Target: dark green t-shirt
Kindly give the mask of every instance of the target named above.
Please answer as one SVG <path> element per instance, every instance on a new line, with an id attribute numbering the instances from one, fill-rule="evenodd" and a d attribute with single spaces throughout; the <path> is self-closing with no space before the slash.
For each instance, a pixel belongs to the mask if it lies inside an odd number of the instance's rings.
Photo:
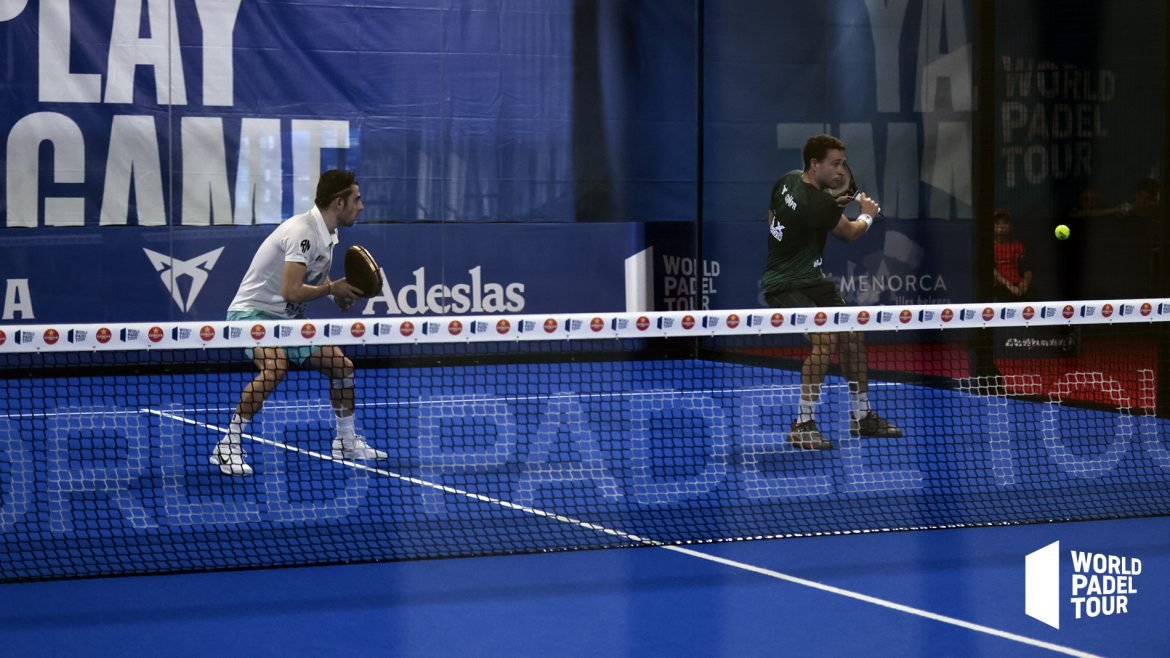
<path id="1" fill-rule="evenodd" d="M 831 195 L 812 186 L 801 180 L 802 171 L 796 170 L 784 175 L 773 187 L 770 208 L 776 214 L 769 227 L 768 257 L 761 284 L 764 292 L 790 290 L 814 284 L 828 277 L 821 268 L 824 247 L 828 233 L 836 226 L 842 211 Z"/>

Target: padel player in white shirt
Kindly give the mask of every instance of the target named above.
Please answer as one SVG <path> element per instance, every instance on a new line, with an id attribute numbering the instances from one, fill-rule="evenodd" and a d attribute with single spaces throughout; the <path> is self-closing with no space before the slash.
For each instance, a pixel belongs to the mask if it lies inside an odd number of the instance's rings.
<path id="1" fill-rule="evenodd" d="M 331 295 L 342 310 L 347 310 L 361 292 L 344 280 L 330 280 L 328 276 L 339 227 L 352 227 L 363 208 L 359 187 L 352 171 L 330 170 L 323 173 L 318 182 L 314 207 L 309 212 L 287 219 L 267 237 L 255 255 L 228 312 L 228 320 L 260 320 L 301 318 L 308 302 Z M 331 404 L 337 419 L 337 434 L 331 445 L 334 459 L 361 461 L 387 459 L 387 453 L 371 448 L 355 431 L 354 404 L 354 365 L 339 347 L 273 347 L 253 347 L 247 351 L 260 372 L 243 391 L 226 436 L 216 446 L 209 460 L 226 475 L 249 476 L 253 471 L 243 450 L 242 440 L 245 429 L 287 373 L 290 363 L 319 371 L 328 379 Z"/>

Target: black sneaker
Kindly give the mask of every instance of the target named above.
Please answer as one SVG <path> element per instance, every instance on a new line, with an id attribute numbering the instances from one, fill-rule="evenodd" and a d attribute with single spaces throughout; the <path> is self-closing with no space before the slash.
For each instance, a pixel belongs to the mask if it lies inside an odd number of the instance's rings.
<path id="1" fill-rule="evenodd" d="M 862 436 L 884 438 L 900 438 L 904 435 L 901 430 L 876 414 L 874 411 L 870 410 L 865 416 L 858 421 L 856 421 L 858 433 Z"/>
<path id="2" fill-rule="evenodd" d="M 829 450 L 833 449 L 833 444 L 821 434 L 814 420 L 802 422 L 794 421 L 789 436 L 789 442 L 796 448 L 802 450 Z"/>

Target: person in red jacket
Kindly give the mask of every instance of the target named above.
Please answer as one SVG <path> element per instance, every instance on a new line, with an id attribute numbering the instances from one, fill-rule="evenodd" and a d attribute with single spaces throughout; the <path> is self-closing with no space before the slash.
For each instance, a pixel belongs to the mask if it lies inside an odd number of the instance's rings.
<path id="1" fill-rule="evenodd" d="M 1027 263 L 1027 254 L 1023 244 L 1012 236 L 1012 228 L 1009 213 L 1002 209 L 997 209 L 994 214 L 994 276 L 995 280 L 994 297 L 996 301 L 1020 301 L 1028 296 L 1032 282 L 1032 272 Z"/>

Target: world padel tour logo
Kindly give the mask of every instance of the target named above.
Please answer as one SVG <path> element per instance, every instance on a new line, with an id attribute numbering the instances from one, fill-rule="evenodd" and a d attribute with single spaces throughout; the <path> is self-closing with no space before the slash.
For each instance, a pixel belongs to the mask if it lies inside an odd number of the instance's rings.
<path id="1" fill-rule="evenodd" d="M 1058 540 L 1027 555 L 1025 559 L 1025 611 L 1027 615 L 1055 628 L 1060 629 L 1062 610 L 1077 620 L 1128 614 L 1132 610 L 1138 575 L 1142 574 L 1143 563 L 1139 558 L 1074 550 L 1067 551 L 1068 560 L 1062 562 L 1060 544 Z M 1063 605 L 1062 590 L 1068 593 L 1067 604 Z"/>

